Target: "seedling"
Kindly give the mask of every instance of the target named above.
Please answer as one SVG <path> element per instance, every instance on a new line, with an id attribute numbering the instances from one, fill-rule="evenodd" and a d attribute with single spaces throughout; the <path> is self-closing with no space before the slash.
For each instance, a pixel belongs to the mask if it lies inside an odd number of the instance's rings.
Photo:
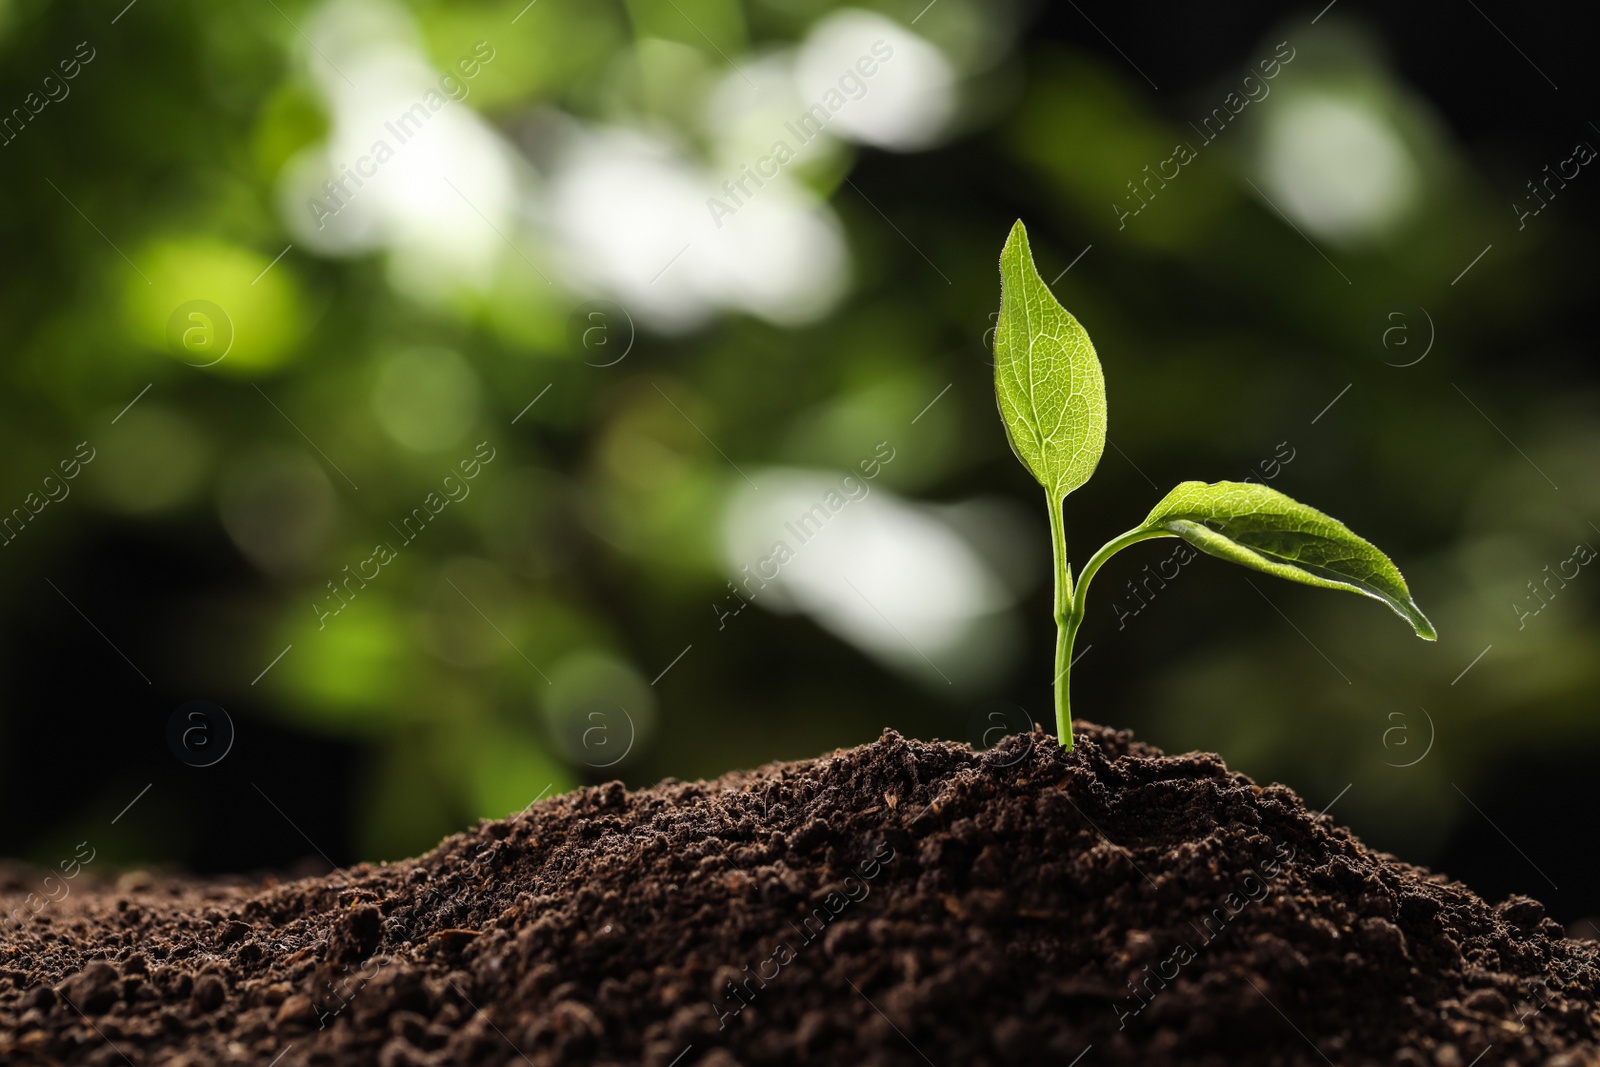
<path id="1" fill-rule="evenodd" d="M 1270 574 L 1317 587 L 1350 591 L 1382 601 L 1409 623 L 1419 637 L 1435 640 L 1435 629 L 1414 602 L 1399 570 L 1381 551 L 1336 520 L 1262 484 L 1185 481 L 1168 493 L 1138 526 L 1108 542 L 1089 558 L 1075 586 L 1068 561 L 1062 508 L 1066 496 L 1087 482 L 1101 458 L 1106 437 L 1107 409 L 1102 370 L 1090 338 L 1077 320 L 1060 305 L 1035 269 L 1024 224 L 1016 222 L 1001 254 L 1002 299 L 994 346 L 998 405 L 1014 453 L 1046 490 L 1055 565 L 1054 611 L 1058 629 L 1054 690 L 1058 737 L 1064 749 L 1072 746 L 1069 691 L 1073 643 L 1084 616 L 1089 581 L 1114 553 L 1152 538 L 1179 537 L 1208 554 Z"/>

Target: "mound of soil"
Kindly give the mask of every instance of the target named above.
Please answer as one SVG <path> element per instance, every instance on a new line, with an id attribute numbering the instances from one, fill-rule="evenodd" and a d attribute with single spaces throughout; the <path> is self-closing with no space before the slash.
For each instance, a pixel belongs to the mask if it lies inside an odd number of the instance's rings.
<path id="1" fill-rule="evenodd" d="M 107 1065 L 492 1064 L 821 1065 L 1150 1064 L 1575 1064 L 1596 1062 L 1600 944 L 1571 940 L 1526 897 L 1491 906 L 1449 879 L 1371 851 L 1284 786 L 1259 787 L 1206 753 L 1170 757 L 1123 734 L 1080 723 L 1078 747 L 1065 754 L 1044 734 L 1014 737 L 990 752 L 896 736 L 819 759 L 629 793 L 618 783 L 578 791 L 453 837 L 420 859 L 280 884 L 230 885 L 138 879 L 70 895 L 0 941 L 0 1061 Z M 37 878 L 0 890 L 7 914 Z"/>

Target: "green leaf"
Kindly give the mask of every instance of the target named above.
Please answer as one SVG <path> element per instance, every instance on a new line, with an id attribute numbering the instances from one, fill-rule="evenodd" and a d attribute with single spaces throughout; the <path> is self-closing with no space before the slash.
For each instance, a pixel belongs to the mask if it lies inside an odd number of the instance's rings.
<path id="1" fill-rule="evenodd" d="M 1271 488 L 1253 483 L 1188 481 L 1177 486 L 1152 510 L 1141 529 L 1165 531 L 1180 537 L 1209 554 L 1277 576 L 1310 585 L 1359 593 L 1386 603 L 1428 641 L 1437 638 L 1433 626 L 1412 599 L 1402 574 L 1385 554 L 1338 521 Z"/>
<path id="2" fill-rule="evenodd" d="M 1013 451 L 1034 476 L 1059 500 L 1089 480 L 1104 450 L 1107 414 L 1103 374 L 1095 350 L 1084 328 L 1057 301 L 1035 269 L 1024 225 L 1017 221 L 1001 254 L 1002 299 L 995 339 L 996 390 L 999 407 Z"/>

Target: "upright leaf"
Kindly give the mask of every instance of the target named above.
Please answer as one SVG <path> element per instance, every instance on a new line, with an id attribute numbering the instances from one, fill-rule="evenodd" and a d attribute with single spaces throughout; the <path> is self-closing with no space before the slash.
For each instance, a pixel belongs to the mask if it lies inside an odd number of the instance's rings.
<path id="1" fill-rule="evenodd" d="M 1401 573 L 1381 551 L 1336 520 L 1273 489 L 1254 483 L 1189 481 L 1176 486 L 1151 512 L 1141 529 L 1163 531 L 1179 536 L 1207 553 L 1272 575 L 1315 586 L 1356 592 L 1386 603 L 1428 641 L 1437 638 L 1432 624 L 1415 604 Z"/>
<path id="2" fill-rule="evenodd" d="M 1035 268 L 1024 225 L 1016 222 L 1001 255 L 1002 297 L 995 342 L 997 400 L 1013 451 L 1034 476 L 1059 500 L 1089 480 L 1104 450 L 1107 416 L 1103 372 L 1086 330 L 1057 301 Z"/>

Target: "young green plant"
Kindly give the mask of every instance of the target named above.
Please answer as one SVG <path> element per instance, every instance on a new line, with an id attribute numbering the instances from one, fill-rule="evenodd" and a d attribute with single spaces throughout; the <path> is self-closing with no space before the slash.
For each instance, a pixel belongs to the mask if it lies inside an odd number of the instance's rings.
<path id="1" fill-rule="evenodd" d="M 1115 552 L 1151 538 L 1178 537 L 1211 555 L 1276 576 L 1319 587 L 1354 592 L 1382 601 L 1409 623 L 1419 637 L 1435 640 L 1435 629 L 1414 602 L 1401 573 L 1381 551 L 1336 520 L 1262 484 L 1185 481 L 1168 493 L 1138 526 L 1111 540 L 1090 557 L 1075 585 L 1067 555 L 1062 505 L 1067 495 L 1088 481 L 1102 456 L 1108 426 L 1104 379 L 1093 344 L 1079 322 L 1058 303 L 1035 269 L 1024 224 L 1016 222 L 1001 254 L 1002 300 L 994 343 L 997 403 L 1014 453 L 1044 488 L 1049 511 L 1055 566 L 1054 610 L 1057 626 L 1054 693 L 1058 737 L 1063 747 L 1071 748 L 1070 672 L 1075 635 L 1083 622 L 1089 581 Z"/>

